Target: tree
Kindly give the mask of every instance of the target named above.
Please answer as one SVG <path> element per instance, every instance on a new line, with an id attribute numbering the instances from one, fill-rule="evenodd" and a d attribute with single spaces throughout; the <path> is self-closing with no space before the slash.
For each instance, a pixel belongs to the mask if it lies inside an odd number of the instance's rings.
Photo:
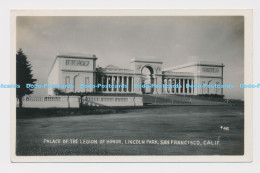
<path id="1" fill-rule="evenodd" d="M 53 89 L 54 95 L 65 95 L 67 94 L 63 91 L 57 88 L 55 88 Z"/>
<path id="2" fill-rule="evenodd" d="M 22 107 L 22 99 L 25 95 L 29 95 L 33 93 L 33 89 L 29 88 L 26 88 L 26 84 L 29 84 L 34 85 L 37 80 L 33 78 L 32 69 L 31 71 L 32 66 L 31 65 L 27 59 L 27 56 L 23 53 L 22 49 L 20 49 L 17 51 L 16 58 L 16 84 L 21 86 L 20 87 L 16 89 L 16 97 L 18 98 L 19 102 L 19 107 Z"/>

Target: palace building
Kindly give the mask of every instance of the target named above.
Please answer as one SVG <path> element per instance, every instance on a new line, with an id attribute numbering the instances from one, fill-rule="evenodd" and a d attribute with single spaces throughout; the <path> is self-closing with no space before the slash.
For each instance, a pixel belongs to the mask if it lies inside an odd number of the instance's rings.
<path id="1" fill-rule="evenodd" d="M 212 94 L 223 95 L 223 88 L 198 87 L 186 88 L 186 83 L 194 86 L 207 84 L 208 85 L 223 85 L 223 63 L 219 63 L 204 61 L 196 61 L 186 64 L 167 68 L 163 68 L 163 62 L 159 60 L 136 59 L 132 59 L 130 63 L 130 68 L 128 69 L 121 68 L 113 65 L 109 65 L 105 67 L 96 67 L 97 56 L 93 55 L 73 54 L 59 54 L 55 59 L 48 76 L 48 84 L 53 85 L 74 85 L 74 88 L 63 88 L 64 92 L 81 92 L 104 93 L 125 93 L 148 94 L 172 94 L 191 95 Z M 125 88 L 84 88 L 80 87 L 80 84 L 89 85 L 95 85 L 99 84 L 106 85 L 125 85 L 129 87 Z M 182 86 L 177 88 L 155 87 L 146 88 L 136 87 L 145 84 L 151 86 L 175 85 Z M 49 87 L 48 94 L 50 95 L 54 95 L 53 89 Z"/>

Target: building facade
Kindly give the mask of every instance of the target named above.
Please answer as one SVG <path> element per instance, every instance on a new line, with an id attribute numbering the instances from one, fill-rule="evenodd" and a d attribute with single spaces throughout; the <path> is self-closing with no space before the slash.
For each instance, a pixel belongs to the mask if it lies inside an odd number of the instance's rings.
<path id="1" fill-rule="evenodd" d="M 53 85 L 67 85 L 71 84 L 75 88 L 66 88 L 62 89 L 65 93 L 74 92 L 108 93 L 125 93 L 148 94 L 176 94 L 189 95 L 212 94 L 223 95 L 223 88 L 198 87 L 200 85 L 223 85 L 223 63 L 218 63 L 202 61 L 197 61 L 187 64 L 163 69 L 163 62 L 156 60 L 132 59 L 130 63 L 130 68 L 128 69 L 121 68 L 113 65 L 109 65 L 103 68 L 101 67 L 96 67 L 97 56 L 93 55 L 71 54 L 65 54 L 63 55 L 58 55 L 55 60 L 48 76 L 48 84 Z M 97 84 L 106 85 L 126 85 L 126 88 L 110 88 L 80 87 L 80 85 L 99 85 Z M 53 89 L 49 87 L 48 92 L 49 95 L 54 95 Z M 196 87 L 186 87 L 186 84 L 192 85 Z M 146 86 L 154 86 L 152 87 L 143 88 L 140 86 Z M 168 87 L 170 86 L 176 86 L 174 87 Z"/>

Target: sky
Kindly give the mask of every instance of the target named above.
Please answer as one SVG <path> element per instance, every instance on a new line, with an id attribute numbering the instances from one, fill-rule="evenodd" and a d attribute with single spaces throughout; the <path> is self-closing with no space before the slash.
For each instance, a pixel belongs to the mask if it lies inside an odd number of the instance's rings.
<path id="1" fill-rule="evenodd" d="M 232 84 L 236 87 L 232 89 L 224 89 L 224 95 L 228 98 L 243 99 L 243 89 L 239 89 L 239 84 L 244 82 L 244 18 L 240 16 L 171 16 L 163 17 L 154 16 L 144 17 L 140 16 L 130 17 L 107 17 L 103 16 L 95 17 L 75 17 L 61 17 L 55 16 L 45 17 L 33 16 L 35 17 L 26 16 L 22 17 L 17 17 L 17 33 L 16 51 L 21 47 L 32 65 L 33 74 L 39 84 L 47 83 L 47 77 L 56 55 L 63 53 L 74 53 L 95 54 L 98 58 L 97 65 L 103 67 L 111 64 L 125 68 L 129 68 L 131 59 L 135 58 L 150 59 L 158 59 L 163 61 L 163 68 L 184 64 L 190 61 L 191 57 L 195 56 L 202 60 L 224 63 L 224 84 Z M 39 89 L 33 94 L 43 96 L 47 94 L 47 89 Z"/>

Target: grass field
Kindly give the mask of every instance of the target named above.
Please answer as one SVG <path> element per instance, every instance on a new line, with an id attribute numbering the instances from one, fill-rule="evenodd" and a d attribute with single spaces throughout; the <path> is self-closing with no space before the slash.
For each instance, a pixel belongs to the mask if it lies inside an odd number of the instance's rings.
<path id="1" fill-rule="evenodd" d="M 243 137 L 244 139 L 244 110 L 242 106 L 167 106 L 156 108 L 132 109 L 125 113 L 121 113 L 100 115 L 79 115 L 59 117 L 37 118 L 17 119 L 17 143 L 16 151 L 17 155 L 242 155 L 244 144 Z M 174 145 L 160 144 L 161 140 L 170 141 L 199 141 L 200 145 Z M 82 144 L 87 140 L 118 140 L 120 144 Z M 146 141 L 142 144 L 129 144 L 130 140 L 140 141 Z M 213 145 L 208 141 L 219 141 L 219 145 Z M 157 140 L 158 144 L 150 144 L 151 140 Z M 58 143 L 59 140 L 68 142 L 65 143 Z M 70 139 L 75 139 L 73 144 Z M 221 126 L 226 128 L 225 130 L 221 129 Z"/>

